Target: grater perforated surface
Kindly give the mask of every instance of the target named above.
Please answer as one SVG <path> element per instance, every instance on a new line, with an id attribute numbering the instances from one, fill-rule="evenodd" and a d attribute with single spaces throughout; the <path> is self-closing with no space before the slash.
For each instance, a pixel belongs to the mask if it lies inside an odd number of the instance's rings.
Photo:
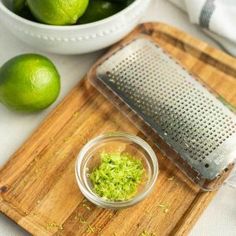
<path id="1" fill-rule="evenodd" d="M 135 40 L 114 54 L 97 68 L 97 78 L 112 90 L 117 95 L 155 131 L 173 149 L 196 171 L 202 176 L 207 179 L 213 179 L 223 171 L 233 160 L 236 149 L 236 122 L 235 115 L 229 110 L 212 94 L 197 81 L 173 59 L 167 55 L 157 44 L 147 39 L 141 38 Z"/>

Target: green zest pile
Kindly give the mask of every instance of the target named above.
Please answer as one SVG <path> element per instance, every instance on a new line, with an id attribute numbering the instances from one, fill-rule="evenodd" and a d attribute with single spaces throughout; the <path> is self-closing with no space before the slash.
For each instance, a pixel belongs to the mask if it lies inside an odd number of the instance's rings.
<path id="1" fill-rule="evenodd" d="M 128 154 L 112 153 L 101 153 L 101 165 L 94 169 L 90 175 L 90 179 L 93 185 L 93 190 L 96 194 L 105 199 L 115 201 L 122 201 L 127 200 L 133 197 L 137 193 L 138 187 L 142 180 L 144 172 L 144 168 L 142 164 L 141 160 L 136 159 Z"/>

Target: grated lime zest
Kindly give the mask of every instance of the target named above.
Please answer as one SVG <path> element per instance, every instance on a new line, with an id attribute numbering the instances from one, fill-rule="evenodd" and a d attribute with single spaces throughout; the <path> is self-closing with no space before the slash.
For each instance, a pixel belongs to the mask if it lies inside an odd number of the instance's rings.
<path id="1" fill-rule="evenodd" d="M 103 198 L 107 200 L 120 201 L 129 200 L 137 193 L 139 184 L 141 183 L 144 172 L 144 168 L 142 162 L 138 159 L 126 153 L 101 153 L 101 165 L 94 169 L 90 175 L 90 179 L 93 185 L 93 191 L 98 195 Z"/>

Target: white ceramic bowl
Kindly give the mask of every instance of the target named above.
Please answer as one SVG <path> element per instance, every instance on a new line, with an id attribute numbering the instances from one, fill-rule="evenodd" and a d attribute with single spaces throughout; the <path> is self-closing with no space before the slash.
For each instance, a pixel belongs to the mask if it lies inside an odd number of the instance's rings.
<path id="1" fill-rule="evenodd" d="M 11 1 L 7 0 L 0 0 L 0 22 L 17 37 L 23 41 L 42 51 L 51 52 L 61 54 L 79 54 L 91 52 L 107 47 L 118 41 L 131 31 L 138 23 L 141 17 L 147 8 L 151 0 L 136 0 L 131 5 L 114 15 L 103 20 L 92 23 L 82 25 L 64 26 L 54 26 L 37 23 L 30 21 L 18 16 L 11 11 Z"/>

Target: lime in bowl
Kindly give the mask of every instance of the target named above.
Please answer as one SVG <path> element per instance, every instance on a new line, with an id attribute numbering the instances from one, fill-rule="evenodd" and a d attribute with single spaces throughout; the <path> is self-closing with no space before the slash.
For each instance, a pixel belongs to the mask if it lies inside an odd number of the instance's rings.
<path id="1" fill-rule="evenodd" d="M 131 134 L 117 132 L 100 135 L 88 142 L 81 150 L 77 158 L 75 169 L 77 182 L 81 191 L 86 198 L 97 206 L 105 208 L 116 209 L 124 208 L 132 206 L 143 200 L 152 190 L 157 179 L 158 173 L 158 161 L 155 153 L 149 144 L 139 137 Z"/>
<path id="2" fill-rule="evenodd" d="M 78 19 L 78 24 L 68 25 L 50 25 L 32 21 L 28 15 L 27 19 L 14 13 L 13 5 L 12 4 L 13 0 L 0 0 L 0 24 L 13 34 L 17 38 L 37 49 L 41 51 L 65 55 L 82 54 L 92 52 L 109 47 L 123 38 L 135 28 L 146 11 L 152 0 L 136 0 L 123 9 L 118 11 L 110 10 L 107 14 L 107 1 L 89 1 L 90 3 L 105 2 L 104 8 L 105 8 L 101 15 L 97 10 L 97 4 L 93 4 L 92 10 L 93 12 L 89 14 L 83 14 L 83 16 Z M 37 14 L 38 18 L 42 19 L 46 22 L 56 23 L 71 23 L 83 12 L 84 6 L 77 11 L 77 7 L 73 7 L 70 11 L 74 12 L 76 10 L 74 17 L 68 21 L 67 17 L 57 17 L 48 10 L 47 4 L 43 7 L 43 3 L 50 2 L 46 0 L 42 1 L 29 0 L 31 8 L 35 10 L 35 16 Z M 54 8 L 57 2 L 63 2 L 68 5 L 71 2 L 77 2 L 75 1 L 52 1 Z M 109 2 L 116 4 L 124 1 L 116 0 L 115 0 Z M 58 9 L 61 13 L 65 9 Z M 78 2 L 87 2 L 86 0 L 82 0 Z M 20 2 L 24 2 L 24 0 L 17 0 Z M 42 5 L 40 9 L 37 4 Z M 90 22 L 90 20 L 97 20 L 94 22 Z M 96 19 L 93 18 L 96 14 Z M 27 12 L 23 14 L 28 14 Z"/>

